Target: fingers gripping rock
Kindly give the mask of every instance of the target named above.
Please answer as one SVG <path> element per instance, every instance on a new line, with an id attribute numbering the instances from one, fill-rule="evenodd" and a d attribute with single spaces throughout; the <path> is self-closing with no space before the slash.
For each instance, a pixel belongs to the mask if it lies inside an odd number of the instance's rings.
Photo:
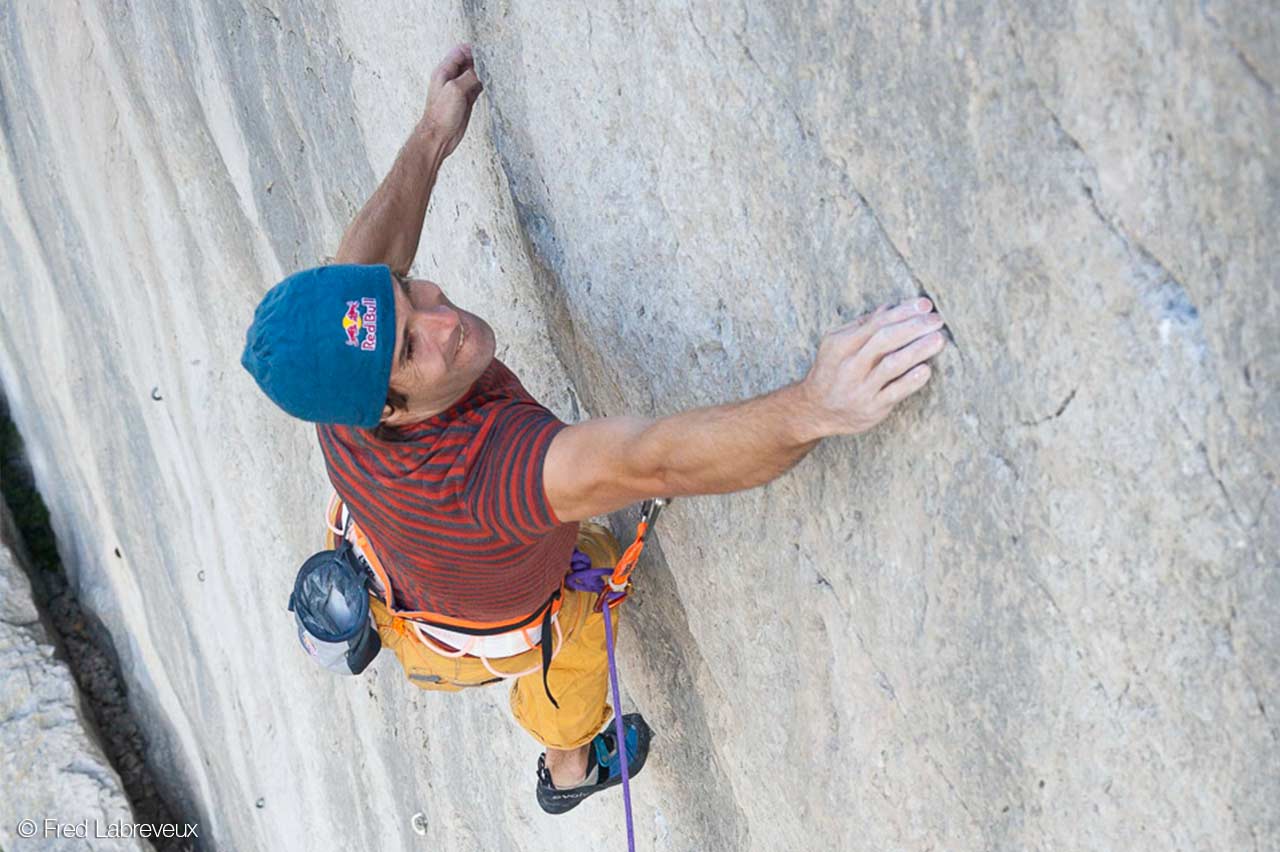
<path id="1" fill-rule="evenodd" d="M 929 312 L 933 305 L 927 298 L 892 307 L 882 307 L 835 330 L 824 337 L 813 366 L 803 382 L 807 397 L 813 401 L 814 416 L 828 434 L 858 434 L 869 430 L 883 420 L 896 404 L 924 386 L 932 372 L 925 362 L 940 352 L 946 342 L 939 331 L 944 321 L 938 314 Z"/>

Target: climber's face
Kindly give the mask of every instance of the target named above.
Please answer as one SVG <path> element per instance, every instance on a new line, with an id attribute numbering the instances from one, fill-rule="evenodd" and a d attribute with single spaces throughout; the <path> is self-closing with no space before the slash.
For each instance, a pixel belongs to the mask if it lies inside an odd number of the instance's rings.
<path id="1" fill-rule="evenodd" d="M 437 284 L 426 280 L 397 277 L 398 285 L 395 289 L 396 339 L 389 390 L 406 396 L 407 408 L 400 410 L 384 409 L 383 423 L 394 427 L 420 421 L 447 409 L 466 393 L 492 361 L 495 351 L 494 331 L 484 320 L 455 306 Z"/>

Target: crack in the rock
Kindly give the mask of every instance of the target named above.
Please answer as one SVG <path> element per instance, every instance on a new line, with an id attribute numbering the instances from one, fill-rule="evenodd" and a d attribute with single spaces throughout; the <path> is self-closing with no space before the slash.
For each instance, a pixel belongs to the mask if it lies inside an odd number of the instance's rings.
<path id="1" fill-rule="evenodd" d="M 1257 509 L 1254 515 L 1254 519 L 1249 528 L 1250 533 L 1259 526 L 1265 516 L 1266 506 L 1272 497 L 1280 488 L 1273 487 L 1266 492 L 1260 501 Z"/>
<path id="2" fill-rule="evenodd" d="M 873 668 L 877 687 L 887 695 L 899 715 L 906 719 L 907 715 L 898 700 L 896 690 L 887 675 L 883 667 L 877 661 L 864 637 L 854 621 L 851 613 L 838 596 L 835 596 L 837 606 L 848 622 L 861 651 Z M 826 578 L 819 575 L 819 585 L 825 583 L 830 586 Z"/>
<path id="3" fill-rule="evenodd" d="M 922 746 L 926 760 L 944 782 L 975 826 L 982 832 L 982 824 L 975 816 L 968 804 L 927 746 Z"/>
<path id="4" fill-rule="evenodd" d="M 896 692 L 884 671 L 876 661 L 859 630 L 855 627 L 852 628 L 861 649 L 871 663 L 876 674 L 877 686 L 888 694 L 897 714 L 910 723 L 910 718 L 896 696 Z M 916 744 L 923 752 L 926 760 L 944 782 L 974 825 L 981 831 L 983 825 L 975 816 L 972 810 L 926 744 L 917 738 Z"/>
<path id="5" fill-rule="evenodd" d="M 769 75 L 765 72 L 763 68 L 756 59 L 747 44 L 743 33 L 734 32 L 733 35 L 748 60 L 762 76 L 768 79 Z"/>
<path id="6" fill-rule="evenodd" d="M 1234 55 L 1244 68 L 1247 76 L 1253 79 L 1263 90 L 1269 99 L 1276 98 L 1275 88 L 1271 82 L 1266 79 L 1256 65 L 1228 34 L 1226 29 L 1213 13 L 1209 11 L 1207 0 L 1201 0 L 1200 7 L 1202 14 L 1213 30 L 1220 35 Z"/>
<path id="7" fill-rule="evenodd" d="M 854 197 L 861 208 L 874 224 L 877 231 L 920 294 L 930 299 L 937 306 L 937 300 L 933 297 L 902 251 L 889 233 L 882 220 L 867 198 L 854 183 L 845 166 L 823 152 L 820 157 L 820 165 L 835 174 L 838 182 L 846 193 Z M 959 346 L 950 327 L 944 325 L 943 332 L 959 354 L 962 360 L 967 366 L 968 362 L 964 349 Z"/>
<path id="8" fill-rule="evenodd" d="M 547 328 L 552 350 L 565 375 L 569 376 L 574 387 L 586 387 L 586 377 L 577 366 L 581 363 L 569 349 L 578 338 L 576 326 L 557 272 L 563 265 L 558 257 L 547 257 L 557 253 L 554 234 L 550 233 L 551 225 L 535 205 L 523 200 L 518 194 L 519 183 L 512 167 L 512 156 L 508 149 L 507 121 L 496 98 L 488 98 L 493 139 L 499 165 L 506 180 L 508 195 L 512 202 L 522 247 L 537 286 L 536 293 L 547 317 Z M 561 328 L 565 334 L 551 334 L 553 328 Z"/>
<path id="9" fill-rule="evenodd" d="M 1239 668 L 1247 685 L 1252 692 L 1254 700 L 1262 718 L 1264 726 L 1273 740 L 1280 744 L 1280 726 L 1273 724 L 1267 713 L 1262 697 L 1263 693 L 1259 688 L 1247 663 L 1247 658 L 1240 658 L 1239 663 Z M 1225 627 L 1232 656 L 1236 656 L 1233 624 L 1237 616 L 1237 611 L 1232 606 Z"/>
<path id="10" fill-rule="evenodd" d="M 1016 483 L 1021 480 L 1020 470 L 1005 456 L 1002 447 L 996 444 L 992 439 L 987 436 L 981 426 L 981 422 L 976 416 L 970 413 L 973 423 L 966 422 L 982 444 L 986 446 L 988 453 L 1008 469 L 1012 474 Z"/>
<path id="11" fill-rule="evenodd" d="M 24 721 L 32 716 L 42 708 L 38 701 L 21 706 L 8 715 L 0 719 L 0 729 L 15 722 Z M 29 671 L 27 672 L 28 680 L 34 687 L 34 681 Z"/>
<path id="12" fill-rule="evenodd" d="M 871 663 L 875 671 L 877 686 L 888 695 L 896 705 L 897 699 L 896 691 L 883 669 L 875 659 L 860 631 L 855 625 L 851 627 L 862 651 Z"/>
<path id="13" fill-rule="evenodd" d="M 1187 437 L 1202 457 L 1207 470 L 1210 476 L 1216 484 L 1231 515 L 1242 530 L 1252 529 L 1251 525 L 1244 522 L 1227 487 L 1213 465 L 1205 442 L 1197 438 L 1179 410 L 1174 409 L 1175 417 Z"/>
<path id="14" fill-rule="evenodd" d="M 804 143 L 815 145 L 820 165 L 826 167 L 838 176 L 838 180 L 844 190 L 855 197 L 861 207 L 871 218 L 880 234 L 920 294 L 937 303 L 888 231 L 882 220 L 867 198 L 854 183 L 846 168 L 816 146 L 817 135 L 806 123 L 798 111 L 792 107 L 790 113 Z M 733 36 L 746 59 L 775 94 L 785 101 L 785 93 L 774 79 L 760 64 L 746 43 L 745 32 L 750 22 L 750 12 L 743 3 L 744 23 L 741 32 L 733 31 Z M 712 47 L 694 18 L 691 5 L 687 5 L 686 10 L 692 27 L 707 51 L 719 62 L 719 55 Z M 960 355 L 963 363 L 968 363 L 964 350 L 960 347 L 950 326 L 944 325 L 942 332 Z M 743 99 L 750 104 L 736 82 L 730 75 L 729 82 Z M 752 120 L 763 135 L 764 131 L 752 110 Z"/>
<path id="15" fill-rule="evenodd" d="M 928 590 L 927 575 L 927 554 L 922 553 L 922 560 L 920 577 L 923 593 L 924 601 L 919 620 L 916 626 L 916 637 L 920 639 L 924 634 L 930 603 L 930 598 Z"/>
<path id="16" fill-rule="evenodd" d="M 566 386 L 566 392 L 569 398 L 570 408 L 569 422 L 574 423 L 578 422 L 582 416 L 582 412 L 576 390 L 571 383 Z"/>
<path id="17" fill-rule="evenodd" d="M 1129 232 L 1117 218 L 1109 216 L 1101 207 L 1094 186 L 1082 178 L 1080 184 L 1094 215 L 1121 243 L 1128 252 L 1157 273 L 1154 278 L 1172 283 L 1198 316 L 1198 308 L 1190 297 L 1186 286 L 1148 248 Z M 1068 131 L 1059 117 L 1049 104 L 1041 87 L 1024 58 L 1020 38 L 1010 16 L 1008 28 L 1014 55 L 1040 107 L 1044 110 L 1057 134 L 1079 155 L 1096 185 L 1100 186 L 1099 171 L 1095 162 L 1075 136 Z"/>
<path id="18" fill-rule="evenodd" d="M 1257 82 L 1269 98 L 1273 99 L 1277 96 L 1275 90 L 1270 82 L 1265 79 L 1261 72 L 1250 59 L 1247 54 L 1232 41 L 1228 39 L 1228 44 L 1245 69 L 1248 75 Z"/>
<path id="19" fill-rule="evenodd" d="M 1259 689 L 1248 667 L 1241 662 L 1240 669 L 1244 676 L 1246 682 L 1253 693 L 1255 701 L 1262 718 L 1264 726 L 1274 741 L 1280 744 L 1280 724 L 1273 723 L 1268 714 L 1261 698 L 1262 693 Z"/>
<path id="20" fill-rule="evenodd" d="M 1050 106 L 1039 83 L 1031 71 L 1030 65 L 1025 60 L 1018 32 L 1012 21 L 1012 17 L 1006 9 L 1006 15 L 1009 19 L 1008 31 L 1014 55 L 1040 107 L 1048 114 L 1053 125 L 1057 132 L 1084 160 L 1096 178 L 1098 170 L 1092 159 L 1073 135 L 1067 131 L 1054 110 Z"/>
<path id="21" fill-rule="evenodd" d="M 1061 416 L 1071 401 L 1075 398 L 1078 388 L 1074 388 L 1067 397 L 1061 404 L 1052 417 L 1056 418 Z"/>
<path id="22" fill-rule="evenodd" d="M 1034 427 L 1062 416 L 1066 409 L 1076 396 L 1078 388 L 1073 388 L 1053 414 L 1031 421 L 1021 420 L 1018 422 L 1025 427 Z"/>
<path id="23" fill-rule="evenodd" d="M 78 758 L 61 768 L 61 772 L 65 774 L 82 776 L 91 780 L 99 787 L 109 791 L 115 789 L 117 783 L 110 776 L 104 767 L 88 764 Z"/>
<path id="24" fill-rule="evenodd" d="M 278 29 L 282 26 L 280 15 L 262 3 L 258 3 L 259 12 L 262 12 L 264 17 L 272 21 Z"/>
<path id="25" fill-rule="evenodd" d="M 752 101 L 738 83 L 734 74 L 727 74 L 725 79 L 742 100 L 748 112 L 748 116 L 762 137 L 768 136 L 760 121 Z M 719 53 L 711 45 L 706 35 L 699 26 L 693 13 L 692 4 L 686 4 L 686 12 L 692 28 L 705 49 L 715 62 L 715 67 L 721 67 L 725 65 L 720 58 Z"/>
<path id="26" fill-rule="evenodd" d="M 597 80 L 602 77 L 598 62 L 594 54 L 593 44 L 594 34 L 593 18 L 591 12 L 591 4 L 587 4 L 585 9 L 588 32 L 587 35 L 587 52 L 593 69 Z"/>
<path id="27" fill-rule="evenodd" d="M 1152 283 L 1144 288 L 1144 296 L 1161 296 L 1165 314 L 1189 325 L 1195 346 L 1202 352 L 1211 352 L 1199 316 L 1199 310 L 1186 287 L 1155 254 L 1126 229 L 1118 217 L 1109 216 L 1103 209 L 1094 186 L 1082 176 L 1080 185 L 1094 216 L 1120 243 L 1129 256 L 1135 259 Z M 1022 54 L 1020 39 L 1009 15 L 1010 36 L 1014 54 L 1039 104 L 1046 114 L 1059 137 L 1079 155 L 1094 184 L 1100 187 L 1098 167 L 1083 146 L 1067 129 L 1049 104 L 1038 82 L 1032 74 Z M 1206 467 L 1217 486 L 1231 515 L 1242 529 L 1251 530 L 1254 526 L 1245 523 L 1228 488 L 1211 461 L 1206 446 L 1194 437 L 1180 413 L 1175 410 L 1182 427 L 1204 458 Z"/>
<path id="28" fill-rule="evenodd" d="M 1106 214 L 1099 203 L 1094 188 L 1082 180 L 1081 187 L 1087 198 L 1091 209 L 1097 219 L 1104 224 L 1131 254 L 1136 255 L 1139 260 L 1157 273 L 1153 276 L 1156 280 L 1169 282 L 1189 305 L 1197 318 L 1195 323 L 1197 337 L 1204 338 L 1198 319 L 1199 309 L 1190 297 L 1186 287 L 1149 249 L 1129 233 L 1122 223 Z M 1057 118 L 1050 113 L 1055 125 L 1062 129 Z M 1072 139 L 1073 144 L 1079 149 L 1079 144 Z M 1094 176 L 1096 181 L 1097 174 L 1095 169 Z"/>
<path id="29" fill-rule="evenodd" d="M 1041 577 L 1034 571 L 1029 571 L 1026 575 L 1049 602 L 1056 615 L 1061 617 L 1062 611 L 1057 603 L 1055 598 L 1048 588 Z"/>

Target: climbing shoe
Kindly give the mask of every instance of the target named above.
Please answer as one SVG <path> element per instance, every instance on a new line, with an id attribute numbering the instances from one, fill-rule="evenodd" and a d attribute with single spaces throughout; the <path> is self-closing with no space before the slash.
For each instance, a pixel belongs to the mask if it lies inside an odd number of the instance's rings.
<path id="1" fill-rule="evenodd" d="M 569 811 L 590 795 L 622 783 L 621 762 L 616 743 L 615 725 L 611 722 L 609 726 L 594 738 L 588 750 L 588 764 L 583 784 L 570 788 L 560 789 L 553 785 L 550 774 L 545 765 L 545 754 L 539 757 L 537 773 L 537 800 L 542 809 L 549 814 L 560 814 Z M 643 768 L 649 749 L 652 732 L 639 713 L 623 715 L 623 720 L 627 751 L 629 777 L 634 778 Z"/>

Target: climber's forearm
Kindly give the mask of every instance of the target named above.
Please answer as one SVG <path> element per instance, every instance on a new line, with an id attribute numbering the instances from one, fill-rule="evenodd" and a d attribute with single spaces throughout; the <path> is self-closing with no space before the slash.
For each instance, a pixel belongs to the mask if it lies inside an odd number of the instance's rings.
<path id="1" fill-rule="evenodd" d="M 337 263 L 370 264 L 385 264 L 401 274 L 407 274 L 416 254 L 430 195 L 445 154 L 447 140 L 420 122 L 399 153 L 390 171 L 345 232 L 335 259 Z"/>
<path id="2" fill-rule="evenodd" d="M 897 404 L 923 387 L 932 372 L 925 362 L 942 350 L 941 317 L 932 312 L 929 299 L 919 299 L 891 308 L 887 306 L 827 333 L 807 376 L 799 382 L 754 399 L 690 411 L 657 420 L 631 416 L 602 417 L 566 427 L 552 439 L 545 458 L 543 477 L 548 505 L 560 521 L 584 520 L 648 497 L 723 493 L 751 488 L 769 482 L 796 465 L 825 436 L 863 434 L 885 419 Z"/>
<path id="3" fill-rule="evenodd" d="M 661 496 L 724 493 L 747 489 L 773 481 L 795 465 L 816 446 L 819 440 L 805 421 L 808 402 L 800 385 L 791 385 L 768 394 L 745 401 L 693 410 L 654 421 L 635 437 L 632 449 L 638 465 L 653 465 L 664 488 Z"/>

